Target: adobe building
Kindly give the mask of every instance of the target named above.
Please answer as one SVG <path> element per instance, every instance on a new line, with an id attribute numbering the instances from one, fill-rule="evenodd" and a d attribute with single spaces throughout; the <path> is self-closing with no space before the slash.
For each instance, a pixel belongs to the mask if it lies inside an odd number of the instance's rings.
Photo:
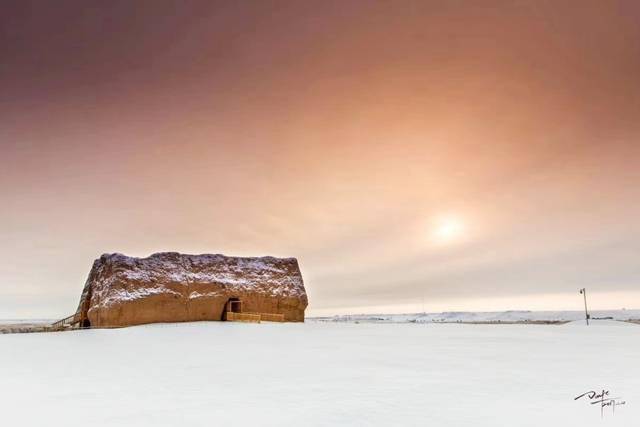
<path id="1" fill-rule="evenodd" d="M 116 253 L 103 255 L 94 262 L 83 290 L 77 312 L 69 318 L 63 320 L 61 326 L 98 327 L 118 327 L 160 322 L 179 322 L 211 320 L 280 321 L 303 322 L 308 300 L 298 263 L 295 258 L 260 257 L 256 258 L 229 257 L 221 255 L 187 255 L 176 253 L 158 253 L 145 258 L 135 258 Z"/>

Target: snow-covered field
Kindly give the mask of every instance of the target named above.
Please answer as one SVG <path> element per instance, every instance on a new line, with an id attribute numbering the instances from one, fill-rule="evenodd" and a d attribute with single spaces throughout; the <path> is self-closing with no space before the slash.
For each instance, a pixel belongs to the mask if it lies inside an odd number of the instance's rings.
<path id="1" fill-rule="evenodd" d="M 584 311 L 539 311 L 511 310 L 498 312 L 452 312 L 430 313 L 388 314 L 368 314 L 340 315 L 328 317 L 319 317 L 311 319 L 316 321 L 347 322 L 407 323 L 405 322 L 420 323 L 445 322 L 445 323 L 460 322 L 470 323 L 477 322 L 522 322 L 526 321 L 537 322 L 552 322 L 584 320 L 585 316 Z M 640 310 L 600 310 L 598 311 L 590 311 L 590 316 L 594 318 L 620 320 L 640 319 Z"/>
<path id="2" fill-rule="evenodd" d="M 304 324 L 251 324 L 212 322 L 153 325 L 122 329 L 30 334 L 0 335 L 0 426 L 171 426 L 256 425 L 291 426 L 375 425 L 386 426 L 635 426 L 640 419 L 640 325 L 600 320 L 588 328 L 579 322 L 562 325 L 538 325 L 396 324 L 308 322 Z M 627 403 L 614 409 L 606 408 L 602 419 L 599 407 L 573 398 L 585 391 L 604 389 Z"/>

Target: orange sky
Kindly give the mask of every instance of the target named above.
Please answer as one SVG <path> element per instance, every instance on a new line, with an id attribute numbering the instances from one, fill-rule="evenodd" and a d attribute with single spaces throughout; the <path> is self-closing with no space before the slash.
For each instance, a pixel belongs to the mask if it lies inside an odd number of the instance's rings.
<path id="1" fill-rule="evenodd" d="M 640 8 L 636 1 L 490 1 L 308 2 L 117 1 L 113 2 L 78 1 L 45 2 L 9 1 L 0 17 L 0 245 L 0 317 L 58 317 L 73 311 L 92 260 L 107 251 L 142 256 L 161 251 L 298 257 L 310 297 L 310 314 L 364 311 L 411 311 L 426 310 L 581 309 L 577 288 L 588 287 L 594 308 L 640 308 L 640 141 Z M 453 237 L 440 239 L 438 224 L 453 220 L 461 225 Z"/>

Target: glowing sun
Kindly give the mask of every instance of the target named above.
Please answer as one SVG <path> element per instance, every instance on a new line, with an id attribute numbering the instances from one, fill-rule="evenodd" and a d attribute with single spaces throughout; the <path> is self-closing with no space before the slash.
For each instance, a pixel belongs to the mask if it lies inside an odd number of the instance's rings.
<path id="1" fill-rule="evenodd" d="M 445 216 L 438 218 L 432 223 L 431 234 L 432 239 L 435 243 L 444 244 L 452 243 L 461 239 L 465 233 L 465 224 L 463 220 L 456 216 Z"/>

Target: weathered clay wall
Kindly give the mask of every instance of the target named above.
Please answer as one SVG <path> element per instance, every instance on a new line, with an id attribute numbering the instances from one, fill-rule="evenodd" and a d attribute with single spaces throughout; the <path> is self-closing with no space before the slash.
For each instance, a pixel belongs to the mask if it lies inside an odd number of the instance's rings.
<path id="1" fill-rule="evenodd" d="M 222 255 L 184 255 L 176 253 L 159 253 L 146 258 L 133 258 L 118 254 L 104 255 L 95 261 L 84 288 L 77 314 L 80 318 L 89 320 L 92 327 L 115 327 L 160 322 L 174 322 L 208 320 L 221 320 L 225 304 L 231 298 L 241 298 L 244 312 L 255 312 L 283 314 L 286 321 L 304 321 L 304 312 L 307 306 L 307 297 L 297 260 L 293 258 L 280 259 L 271 257 L 251 258 L 226 257 Z"/>

